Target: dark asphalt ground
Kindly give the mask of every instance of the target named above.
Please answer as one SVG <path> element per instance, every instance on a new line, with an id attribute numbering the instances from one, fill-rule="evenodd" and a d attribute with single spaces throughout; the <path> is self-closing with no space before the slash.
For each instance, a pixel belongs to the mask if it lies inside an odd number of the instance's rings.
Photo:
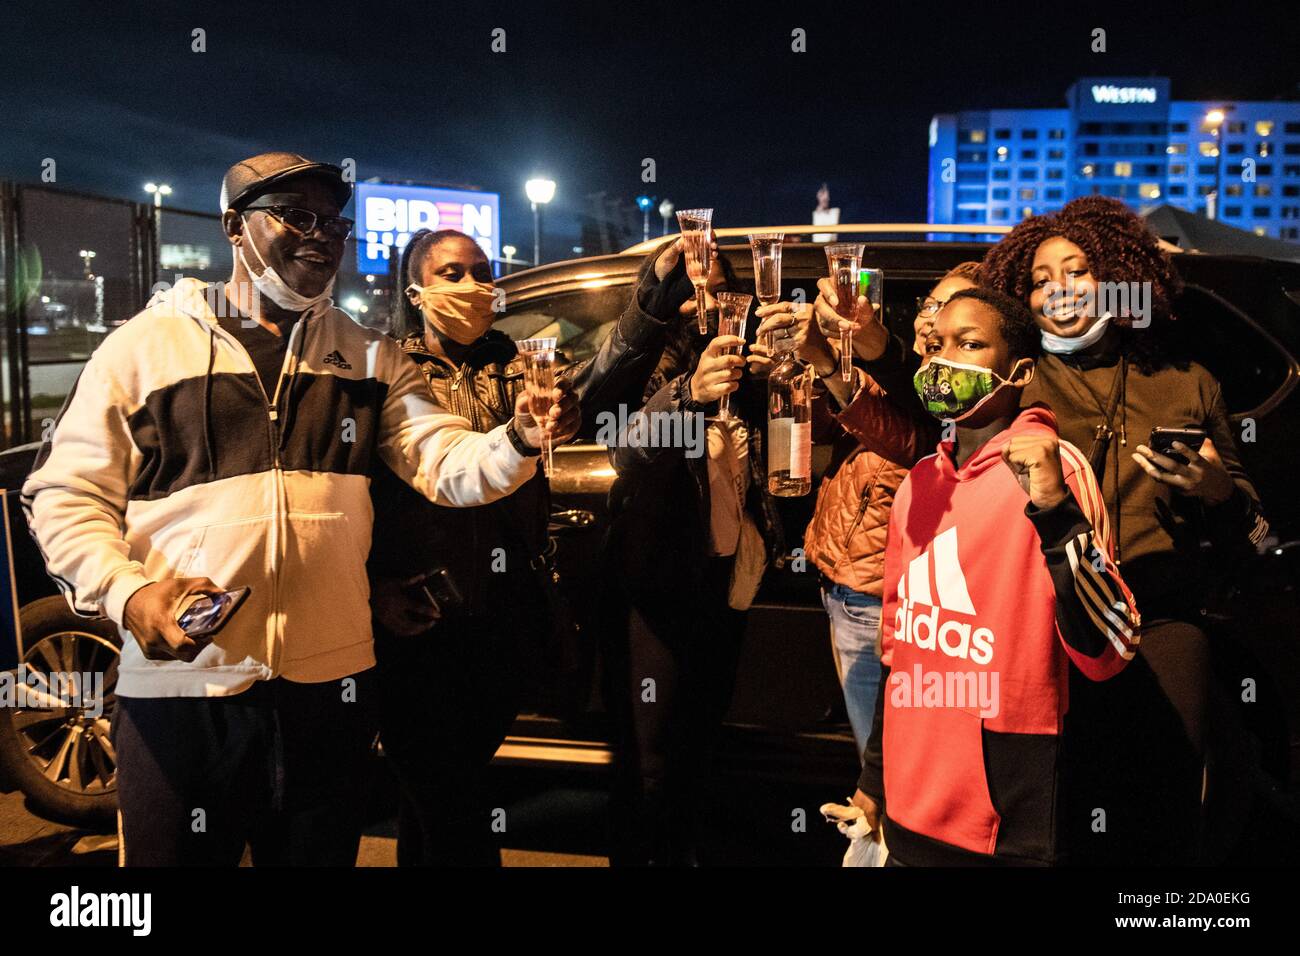
<path id="1" fill-rule="evenodd" d="M 505 866 L 608 866 L 608 795 L 603 777 L 594 772 L 499 768 L 494 777 L 504 798 L 508 828 L 502 842 Z M 724 865 L 838 865 L 847 843 L 830 825 L 823 822 L 817 808 L 827 800 L 844 799 L 847 794 L 823 793 L 820 788 L 763 786 L 760 798 L 742 796 L 740 783 L 722 781 L 705 814 L 716 823 L 703 850 L 705 862 Z M 49 866 L 116 866 L 115 833 L 80 829 L 38 816 L 12 783 L 0 779 L 0 867 Z M 396 860 L 395 788 L 382 770 L 377 776 L 373 796 L 374 819 L 367 828 L 358 858 L 359 866 L 395 866 Z M 795 811 L 804 810 L 802 828 Z"/>

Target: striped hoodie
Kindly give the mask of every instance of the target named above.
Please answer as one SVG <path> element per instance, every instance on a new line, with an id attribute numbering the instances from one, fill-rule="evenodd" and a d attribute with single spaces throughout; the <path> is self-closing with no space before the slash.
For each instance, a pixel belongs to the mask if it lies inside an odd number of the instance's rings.
<path id="1" fill-rule="evenodd" d="M 377 456 L 411 486 L 439 505 L 466 506 L 488 503 L 512 492 L 536 472 L 538 458 L 520 455 L 501 426 L 483 435 L 431 401 L 421 374 L 393 339 L 358 325 L 344 312 L 329 307 L 299 318 L 290 331 L 276 394 L 267 396 L 246 349 L 217 322 L 198 279 L 184 279 L 105 339 L 86 364 L 21 492 L 28 523 L 52 574 L 79 615 L 106 616 L 119 625 L 124 639 L 116 693 L 126 697 L 225 696 L 275 676 L 306 683 L 338 679 L 374 665 L 365 564 L 371 545 L 370 473 Z M 251 597 L 193 662 L 148 660 L 122 626 L 124 605 L 135 591 L 154 580 L 205 575 L 224 588 L 251 586 Z"/>
<path id="2" fill-rule="evenodd" d="M 889 530 L 882 615 L 882 664 L 889 669 L 879 700 L 878 729 L 866 751 L 860 789 L 884 801 L 887 841 L 900 862 L 915 865 L 1056 862 L 1060 733 L 1068 706 L 1068 668 L 1071 663 L 1092 681 L 1112 677 L 1133 657 L 1141 623 L 1133 599 L 1114 564 L 1105 508 L 1095 479 L 1083 455 L 1066 441 L 1059 444 L 1064 477 L 1072 495 L 1051 509 L 1037 510 L 1000 456 L 1012 436 L 1037 432 L 1057 435 L 1054 415 L 1042 405 L 1023 409 L 1009 427 L 983 444 L 959 470 L 952 461 L 950 441 L 916 464 L 897 492 Z"/>

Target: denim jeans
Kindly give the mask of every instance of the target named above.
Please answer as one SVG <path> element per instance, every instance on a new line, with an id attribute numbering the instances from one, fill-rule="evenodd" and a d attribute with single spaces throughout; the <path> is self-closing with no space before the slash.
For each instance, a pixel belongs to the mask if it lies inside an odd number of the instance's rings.
<path id="1" fill-rule="evenodd" d="M 881 598 L 855 591 L 843 585 L 823 582 L 822 600 L 830 621 L 831 640 L 837 671 L 860 758 L 872 728 L 881 677 L 881 665 L 876 649 L 881 613 Z"/>

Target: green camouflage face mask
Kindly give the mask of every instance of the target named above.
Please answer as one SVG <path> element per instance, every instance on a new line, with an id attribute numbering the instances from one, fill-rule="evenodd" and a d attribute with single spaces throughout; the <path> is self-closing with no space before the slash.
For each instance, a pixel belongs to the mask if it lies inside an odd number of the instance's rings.
<path id="1" fill-rule="evenodd" d="M 928 412 L 937 418 L 953 421 L 960 421 L 972 414 L 999 389 L 1008 382 L 986 367 L 956 363 L 935 357 L 918 369 L 914 376 L 914 388 Z"/>

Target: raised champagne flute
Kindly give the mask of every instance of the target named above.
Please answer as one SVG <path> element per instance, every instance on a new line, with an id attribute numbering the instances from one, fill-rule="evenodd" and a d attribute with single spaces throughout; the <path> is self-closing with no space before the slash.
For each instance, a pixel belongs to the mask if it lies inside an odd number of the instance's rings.
<path id="1" fill-rule="evenodd" d="M 842 318 L 850 321 L 853 317 L 859 285 L 859 271 L 865 244 L 857 243 L 836 243 L 825 246 L 829 272 L 837 300 L 836 312 Z M 842 330 L 840 334 L 840 368 L 842 379 L 846 382 L 852 381 L 852 330 Z"/>
<path id="2" fill-rule="evenodd" d="M 752 251 L 756 296 L 761 307 L 774 304 L 780 300 L 781 286 L 781 267 L 784 233 L 780 232 L 750 234 L 748 237 Z M 763 334 L 763 344 L 770 348 L 771 332 Z"/>
<path id="3" fill-rule="evenodd" d="M 541 454 L 544 475 L 550 479 L 553 469 L 553 451 L 552 442 L 546 422 L 553 403 L 552 392 L 555 387 L 555 372 L 557 340 L 554 336 L 521 340 L 516 345 L 524 360 L 525 388 L 528 399 L 529 412 L 536 422 L 543 427 Z"/>
<path id="4" fill-rule="evenodd" d="M 748 294 L 724 292 L 715 296 L 718 303 L 719 316 L 717 336 L 732 335 L 744 339 L 748 313 L 754 298 Z M 720 396 L 718 420 L 727 421 L 731 419 L 730 406 L 731 393 Z M 743 346 L 732 346 L 727 348 L 724 354 L 740 354 Z"/>
<path id="5" fill-rule="evenodd" d="M 713 210 L 709 208 L 695 209 L 679 210 L 677 214 L 685 256 L 687 274 L 694 287 L 699 332 L 703 335 L 708 334 L 705 289 L 711 265 L 710 235 Z"/>

